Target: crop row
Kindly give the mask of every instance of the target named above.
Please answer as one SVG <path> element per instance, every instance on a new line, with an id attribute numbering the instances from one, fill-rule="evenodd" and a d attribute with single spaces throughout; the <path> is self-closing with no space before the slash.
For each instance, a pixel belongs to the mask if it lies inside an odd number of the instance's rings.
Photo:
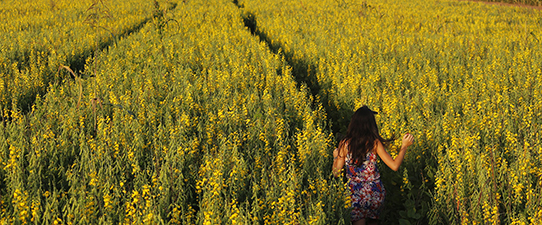
<path id="1" fill-rule="evenodd" d="M 97 0 L 67 1 L 50 1 L 46 0 L 32 1 L 27 0 L 23 1 L 0 1 L 0 11 L 2 15 L 0 22 L 0 108 L 9 109 L 16 107 L 29 111 L 36 95 L 43 94 L 50 83 L 58 82 L 70 76 L 58 71 L 61 66 L 67 66 L 78 71 L 83 71 L 87 58 L 93 55 L 93 51 L 101 49 L 113 44 L 128 33 L 133 32 L 156 13 L 155 8 L 151 1 L 142 2 L 134 0 L 111 3 Z"/>
<path id="2" fill-rule="evenodd" d="M 541 38 L 542 14 L 536 10 L 514 7 L 505 7 L 465 1 L 327 1 L 287 1 L 243 0 L 238 2 L 245 12 L 245 17 L 254 27 L 254 33 L 267 42 L 270 48 L 282 53 L 297 73 L 317 95 L 327 110 L 335 135 L 343 133 L 353 110 L 365 104 L 380 112 L 377 118 L 384 137 L 398 137 L 407 131 L 415 135 L 417 141 L 407 155 L 402 172 L 396 173 L 384 168 L 382 175 L 388 192 L 386 207 L 383 213 L 384 223 L 450 223 L 454 224 L 477 223 L 535 223 L 542 220 L 542 206 L 540 202 L 542 187 L 542 133 L 540 129 L 542 110 L 542 55 Z M 393 153 L 399 144 L 398 140 L 390 149 Z"/>
<path id="3" fill-rule="evenodd" d="M 15 223 L 131 223 L 234 224 L 242 223 L 289 224 L 309 223 L 328 224 L 348 223 L 348 200 L 342 181 L 330 179 L 332 138 L 326 124 L 326 115 L 322 107 L 314 101 L 304 86 L 298 87 L 285 60 L 272 52 L 248 31 L 243 22 L 241 11 L 230 1 L 180 1 L 174 10 L 167 10 L 138 31 L 87 61 L 85 68 L 93 72 L 95 76 L 67 80 L 49 85 L 46 96 L 38 96 L 30 112 L 26 114 L 15 108 L 10 110 L 11 119 L 0 127 L 0 179 L 6 181 L 0 185 L 0 206 L 2 222 Z"/>

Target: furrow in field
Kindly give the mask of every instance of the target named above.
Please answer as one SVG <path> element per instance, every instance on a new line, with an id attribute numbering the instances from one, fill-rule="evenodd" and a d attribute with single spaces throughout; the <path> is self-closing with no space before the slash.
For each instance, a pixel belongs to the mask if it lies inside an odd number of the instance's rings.
<path id="1" fill-rule="evenodd" d="M 37 95 L 44 96 L 50 84 L 60 83 L 67 79 L 76 77 L 60 66 L 66 66 L 75 72 L 77 76 L 86 77 L 93 76 L 84 67 L 87 61 L 93 57 L 95 53 L 100 52 L 112 46 L 121 39 L 139 30 L 143 25 L 156 18 L 166 7 L 171 10 L 175 7 L 176 3 L 165 3 L 161 7 L 159 2 L 153 6 L 150 2 L 129 1 L 112 5 L 101 1 L 92 1 L 70 2 L 29 1 L 22 4 L 7 1 L 1 3 L 0 7 L 4 13 L 0 27 L 2 39 L 0 43 L 0 106 L 4 118 L 9 119 L 10 109 L 19 109 L 29 113 Z"/>
<path id="2" fill-rule="evenodd" d="M 163 26 L 147 23 L 135 34 L 118 41 L 117 45 L 101 53 L 95 76 L 78 82 L 70 81 L 51 87 L 46 95 L 36 100 L 35 110 L 26 115 L 15 114 L 12 122 L 5 125 L 0 133 L 0 145 L 5 149 L 0 156 L 0 196 L 0 209 L 6 217 L 6 223 L 20 223 L 31 220 L 40 223 L 64 222 L 94 223 L 101 220 L 105 223 L 260 224 L 304 224 L 312 222 L 322 224 L 347 224 L 345 186 L 336 180 L 330 180 L 331 157 L 328 153 L 332 141 L 325 126 L 325 114 L 321 108 L 312 108 L 312 100 L 307 90 L 298 88 L 286 62 L 248 32 L 243 23 L 241 13 L 229 0 L 187 1 L 179 4 L 176 11 L 165 17 Z M 33 210 L 36 216 L 18 216 Z"/>
<path id="3" fill-rule="evenodd" d="M 243 11 L 243 21 L 248 30 L 269 48 L 274 53 L 284 58 L 287 63 L 292 69 L 291 74 L 296 81 L 298 87 L 306 87 L 313 97 L 315 106 L 320 104 L 324 107 L 328 120 L 328 124 L 338 138 L 344 130 L 344 124 L 348 122 L 349 115 L 352 113 L 344 104 L 337 105 L 328 103 L 335 101 L 330 100 L 333 96 L 322 94 L 322 82 L 319 82 L 317 77 L 318 71 L 318 67 L 313 61 L 306 57 L 301 56 L 290 48 L 287 48 L 285 42 L 279 39 L 270 37 L 267 32 L 266 29 L 258 26 L 258 19 L 252 11 L 244 9 L 244 6 L 237 1 L 233 1 L 235 5 Z M 331 88 L 325 85 L 327 88 Z"/>

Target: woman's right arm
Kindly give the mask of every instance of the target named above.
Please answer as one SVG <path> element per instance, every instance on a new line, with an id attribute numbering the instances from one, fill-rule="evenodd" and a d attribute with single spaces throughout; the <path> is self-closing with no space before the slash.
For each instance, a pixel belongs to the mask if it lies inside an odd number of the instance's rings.
<path id="1" fill-rule="evenodd" d="M 377 153 L 384 163 L 390 168 L 395 171 L 397 171 L 403 160 L 406 153 L 407 148 L 413 143 L 413 139 L 414 139 L 412 135 L 407 133 L 403 136 L 401 149 L 400 149 L 399 153 L 395 159 L 393 159 L 390 155 L 385 149 L 382 143 L 378 140 L 376 141 L 377 143 Z"/>
<path id="2" fill-rule="evenodd" d="M 342 149 L 344 148 L 336 148 L 333 153 L 334 160 L 333 163 L 332 171 L 334 176 L 337 177 L 339 176 L 345 164 L 345 157 L 346 155 L 344 151 Z"/>

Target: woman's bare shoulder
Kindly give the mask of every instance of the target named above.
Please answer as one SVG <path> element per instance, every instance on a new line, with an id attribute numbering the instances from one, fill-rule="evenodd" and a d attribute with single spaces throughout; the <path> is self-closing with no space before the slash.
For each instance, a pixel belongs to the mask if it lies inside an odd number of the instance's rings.
<path id="1" fill-rule="evenodd" d="M 378 139 L 375 139 L 374 144 L 372 151 L 375 153 L 377 153 L 378 148 L 381 146 L 383 146 L 382 142 Z"/>

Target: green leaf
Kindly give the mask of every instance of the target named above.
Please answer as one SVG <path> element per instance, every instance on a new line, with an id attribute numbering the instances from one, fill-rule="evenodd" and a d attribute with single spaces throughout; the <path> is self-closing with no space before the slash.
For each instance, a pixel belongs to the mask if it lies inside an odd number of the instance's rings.
<path id="1" fill-rule="evenodd" d="M 408 208 L 410 209 L 407 209 L 408 218 L 414 218 L 415 211 L 413 210 L 411 209 L 413 208 Z"/>
<path id="2" fill-rule="evenodd" d="M 407 220 L 403 219 L 399 219 L 399 224 L 402 225 L 411 225 L 411 223 Z"/>

